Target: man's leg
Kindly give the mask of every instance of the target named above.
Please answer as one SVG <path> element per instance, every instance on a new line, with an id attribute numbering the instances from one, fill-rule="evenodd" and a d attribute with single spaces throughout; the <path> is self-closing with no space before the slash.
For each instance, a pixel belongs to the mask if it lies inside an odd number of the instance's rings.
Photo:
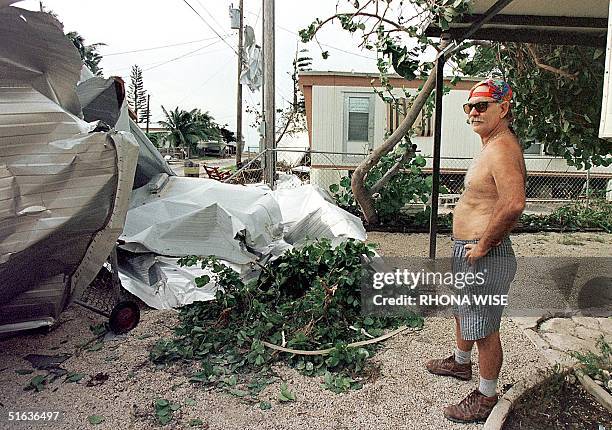
<path id="1" fill-rule="evenodd" d="M 426 363 L 426 367 L 430 373 L 443 376 L 451 376 L 463 380 L 470 380 L 472 375 L 471 350 L 475 341 L 467 341 L 462 339 L 459 320 L 455 316 L 456 347 L 453 354 L 447 358 L 430 360 Z"/>
<path id="2" fill-rule="evenodd" d="M 472 349 L 475 342 L 470 340 L 465 340 L 462 338 L 461 331 L 460 323 L 458 318 L 455 314 L 455 330 L 456 344 L 455 359 L 457 362 L 463 364 L 468 363 L 472 360 L 470 358 Z"/>
<path id="3" fill-rule="evenodd" d="M 445 417 L 452 421 L 464 423 L 471 422 L 482 422 L 487 418 L 497 402 L 497 379 L 501 368 L 502 360 L 502 352 L 499 332 L 494 332 L 486 337 L 475 341 L 477 345 L 479 353 L 480 379 L 479 388 L 473 391 L 457 405 L 447 406 L 444 410 Z"/>
<path id="4" fill-rule="evenodd" d="M 476 341 L 479 353 L 479 358 L 480 380 L 479 391 L 486 396 L 489 397 L 496 395 L 498 377 L 500 372 L 503 360 L 503 354 L 499 332 L 497 331 L 482 339 Z"/>

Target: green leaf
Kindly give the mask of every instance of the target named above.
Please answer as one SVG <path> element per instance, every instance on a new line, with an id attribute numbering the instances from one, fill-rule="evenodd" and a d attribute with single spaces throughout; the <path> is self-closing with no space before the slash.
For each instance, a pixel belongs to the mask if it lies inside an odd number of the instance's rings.
<path id="1" fill-rule="evenodd" d="M 88 416 L 88 422 L 92 425 L 97 425 L 105 421 L 105 417 L 100 415 L 92 415 Z"/>
<path id="2" fill-rule="evenodd" d="M 192 427 L 199 427 L 204 425 L 204 423 L 201 419 L 197 418 L 195 419 L 191 419 L 189 422 L 189 426 Z"/>
<path id="3" fill-rule="evenodd" d="M 235 388 L 228 390 L 229 393 L 234 396 L 242 398 L 248 395 L 248 392 L 238 389 L 233 389 Z"/>
<path id="4" fill-rule="evenodd" d="M 90 325 L 90 330 L 95 336 L 99 336 L 106 333 L 108 330 L 106 324 L 107 323 L 98 323 L 100 324 Z"/>
<path id="5" fill-rule="evenodd" d="M 160 408 L 164 408 L 169 406 L 169 401 L 165 399 L 156 399 L 154 404 L 156 409 Z"/>
<path id="6" fill-rule="evenodd" d="M 159 422 L 161 425 L 165 425 L 169 423 L 172 419 L 172 416 L 170 415 L 158 415 L 157 417 Z"/>
<path id="7" fill-rule="evenodd" d="M 445 18 L 440 18 L 439 21 L 440 28 L 444 31 L 448 30 L 450 28 L 449 23 Z"/>
<path id="8" fill-rule="evenodd" d="M 196 401 L 194 399 L 190 398 L 186 398 L 185 401 L 185 405 L 188 406 L 194 406 L 196 405 Z"/>
<path id="9" fill-rule="evenodd" d="M 64 380 L 69 383 L 75 383 L 80 381 L 83 377 L 88 376 L 84 373 L 72 372 L 69 372 Z"/>
<path id="10" fill-rule="evenodd" d="M 268 410 L 272 408 L 271 402 L 261 401 L 259 406 L 261 410 Z"/>
<path id="11" fill-rule="evenodd" d="M 47 381 L 46 379 L 46 375 L 35 375 L 26 386 L 25 388 L 24 386 L 24 390 L 34 390 L 37 392 L 39 392 L 43 390 L 45 385 Z"/>
<path id="12" fill-rule="evenodd" d="M 210 277 L 207 275 L 203 275 L 195 278 L 196 287 L 200 288 L 205 286 L 206 285 L 210 282 Z"/>
<path id="13" fill-rule="evenodd" d="M 593 55 L 593 59 L 595 60 L 602 56 L 604 52 L 604 49 L 600 48 L 596 48 Z"/>
<path id="14" fill-rule="evenodd" d="M 278 397 L 279 401 L 284 402 L 290 402 L 295 401 L 295 397 L 294 393 L 290 392 L 288 388 L 286 383 L 282 383 L 281 386 L 280 392 Z"/>

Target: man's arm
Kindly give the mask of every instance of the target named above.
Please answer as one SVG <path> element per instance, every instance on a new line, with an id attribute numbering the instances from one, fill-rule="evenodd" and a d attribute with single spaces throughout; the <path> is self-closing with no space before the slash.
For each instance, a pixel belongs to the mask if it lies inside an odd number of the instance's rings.
<path id="1" fill-rule="evenodd" d="M 476 246 L 466 247 L 470 250 L 465 255 L 470 263 L 483 256 L 495 245 L 499 243 L 511 230 L 524 210 L 525 204 L 525 181 L 523 156 L 519 146 L 513 142 L 500 140 L 492 150 L 489 160 L 490 169 L 497 189 L 498 199 L 486 229 L 484 233 Z"/>

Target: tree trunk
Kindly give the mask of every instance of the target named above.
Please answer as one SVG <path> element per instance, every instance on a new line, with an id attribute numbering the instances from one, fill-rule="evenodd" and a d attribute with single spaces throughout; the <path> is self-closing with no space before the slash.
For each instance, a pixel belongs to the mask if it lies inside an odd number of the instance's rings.
<path id="1" fill-rule="evenodd" d="M 424 84 L 422 89 L 414 101 L 409 111 L 398 127 L 379 147 L 372 151 L 364 161 L 359 164 L 352 175 L 351 186 L 353 193 L 355 199 L 361 208 L 365 218 L 368 223 L 373 224 L 378 222 L 378 215 L 375 210 L 374 201 L 371 190 L 368 190 L 365 185 L 365 178 L 369 171 L 379 162 L 381 158 L 392 150 L 398 144 L 413 125 L 424 106 L 427 99 L 435 87 L 436 75 L 436 67 L 433 67 L 428 78 Z M 385 179 L 390 180 L 390 176 Z M 375 188 L 379 189 L 380 185 Z"/>

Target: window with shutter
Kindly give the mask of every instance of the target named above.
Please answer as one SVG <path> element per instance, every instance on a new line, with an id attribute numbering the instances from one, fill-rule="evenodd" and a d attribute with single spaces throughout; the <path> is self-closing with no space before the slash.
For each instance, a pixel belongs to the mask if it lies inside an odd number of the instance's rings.
<path id="1" fill-rule="evenodd" d="M 347 140 L 353 142 L 369 142 L 369 133 L 370 97 L 351 97 L 348 98 L 348 133 Z"/>

